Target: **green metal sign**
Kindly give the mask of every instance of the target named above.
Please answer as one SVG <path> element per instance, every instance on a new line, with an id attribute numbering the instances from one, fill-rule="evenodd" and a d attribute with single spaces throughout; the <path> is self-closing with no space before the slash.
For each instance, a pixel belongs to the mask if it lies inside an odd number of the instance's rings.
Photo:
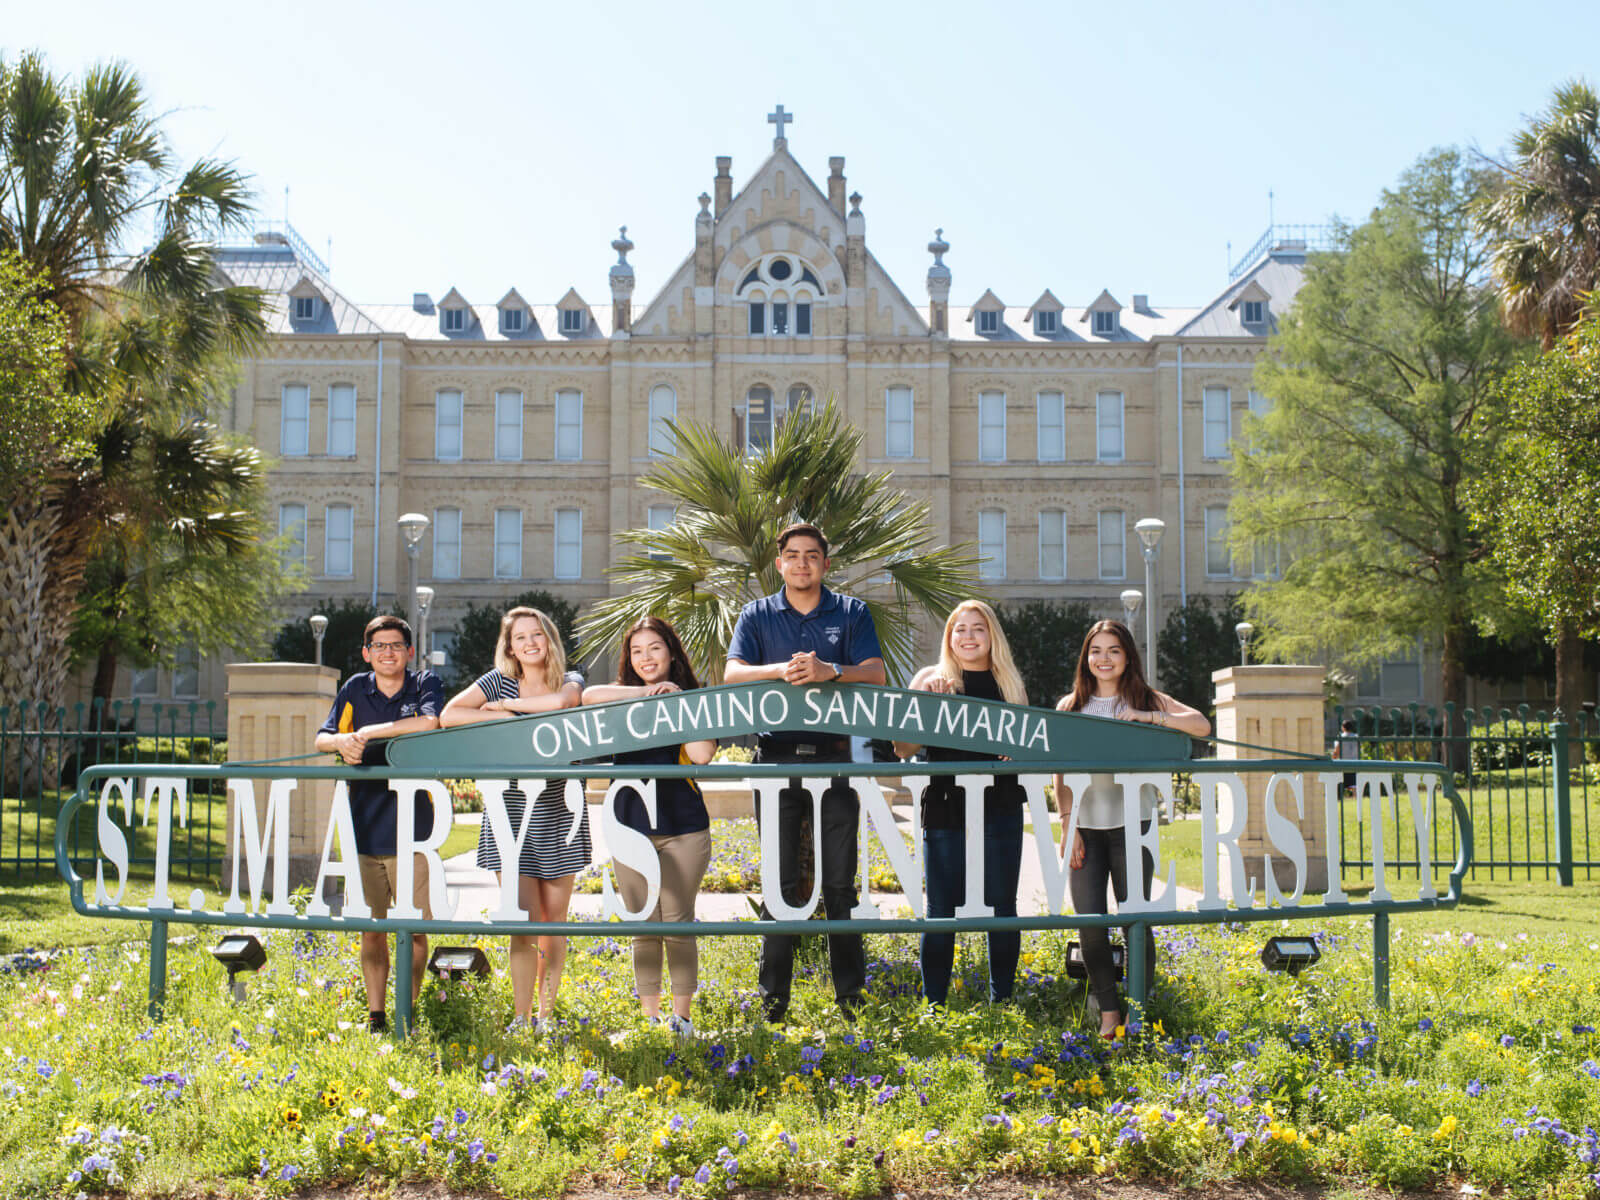
<path id="1" fill-rule="evenodd" d="M 1173 729 L 966 697 L 864 685 L 797 686 L 777 681 L 718 687 L 512 718 L 397 738 L 386 744 L 389 765 L 410 770 L 458 765 L 464 773 L 486 774 L 501 769 L 525 772 L 535 766 L 562 765 L 692 740 L 736 737 L 760 731 L 826 734 L 936 745 L 1032 763 L 1138 762 L 1189 757 L 1189 737 Z"/>

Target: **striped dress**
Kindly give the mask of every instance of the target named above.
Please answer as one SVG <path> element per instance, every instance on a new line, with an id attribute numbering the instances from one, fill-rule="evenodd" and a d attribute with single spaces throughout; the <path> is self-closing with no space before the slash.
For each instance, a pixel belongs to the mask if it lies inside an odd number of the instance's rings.
<path id="1" fill-rule="evenodd" d="M 586 803 L 575 817 L 563 799 L 568 780 L 555 778 L 539 792 L 529 811 L 527 794 L 514 779 L 503 795 L 513 838 L 521 828 L 526 815 L 528 826 L 517 867 L 520 876 L 552 881 L 575 873 L 590 864 L 592 855 Z M 518 681 L 492 668 L 475 682 L 488 700 L 516 699 L 518 695 Z M 503 863 L 488 819 L 481 825 L 476 860 L 478 867 L 500 872 Z M 582 687 L 583 676 L 569 672 L 564 681 Z"/>

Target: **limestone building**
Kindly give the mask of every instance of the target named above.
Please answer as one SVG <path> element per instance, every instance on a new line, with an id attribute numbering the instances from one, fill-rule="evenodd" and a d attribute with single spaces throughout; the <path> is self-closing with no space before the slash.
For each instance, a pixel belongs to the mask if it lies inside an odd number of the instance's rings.
<path id="1" fill-rule="evenodd" d="M 702 421 L 747 445 L 760 445 L 790 411 L 833 393 L 866 436 L 863 469 L 892 470 L 900 486 L 931 504 L 936 538 L 979 547 L 989 588 L 998 599 L 1084 599 L 1108 615 L 1121 615 L 1121 590 L 1145 585 L 1135 521 L 1152 515 L 1166 521 L 1158 574 L 1159 617 L 1194 593 L 1226 594 L 1272 563 L 1235 563 L 1226 546 L 1227 467 L 1248 413 L 1267 402 L 1251 390 L 1252 364 L 1301 281 L 1306 244 L 1265 239 L 1226 288 L 1201 307 L 1176 308 L 1142 293 L 1058 299 L 1043 279 L 1034 295 L 1000 297 L 984 286 L 981 265 L 959 287 L 944 257 L 951 247 L 936 231 L 924 281 L 894 281 L 871 252 L 866 206 L 835 156 L 819 184 L 790 151 L 781 106 L 771 155 L 737 188 L 730 158 L 718 158 L 708 192 L 685 201 L 684 259 L 672 275 L 637 292 L 624 229 L 604 294 L 550 280 L 508 280 L 502 297 L 464 297 L 450 285 L 400 304 L 361 304 L 342 295 L 292 229 L 266 233 L 222 256 L 226 275 L 276 298 L 271 349 L 244 365 L 228 419 L 276 460 L 270 489 L 280 531 L 294 534 L 311 578 L 302 610 L 325 597 L 362 597 L 386 606 L 409 585 L 400 515 L 416 510 L 431 519 L 418 550 L 417 581 L 437 590 L 430 623 L 440 647 L 468 602 L 494 603 L 539 586 L 581 603 L 606 595 L 619 530 L 669 521 L 672 515 L 638 480 L 672 444 L 665 419 Z M 135 674 L 132 688 L 165 699 L 184 689 L 221 699 L 221 668 L 187 662 L 181 671 Z"/>

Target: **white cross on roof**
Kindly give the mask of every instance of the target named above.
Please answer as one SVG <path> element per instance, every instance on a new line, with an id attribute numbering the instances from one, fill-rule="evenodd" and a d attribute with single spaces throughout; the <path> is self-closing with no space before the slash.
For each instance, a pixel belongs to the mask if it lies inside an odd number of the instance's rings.
<path id="1" fill-rule="evenodd" d="M 785 125 L 792 122 L 794 118 L 793 114 L 786 113 L 782 104 L 777 104 L 775 112 L 768 114 L 767 119 L 769 123 L 777 126 L 777 134 L 774 141 L 775 146 L 785 140 Z"/>

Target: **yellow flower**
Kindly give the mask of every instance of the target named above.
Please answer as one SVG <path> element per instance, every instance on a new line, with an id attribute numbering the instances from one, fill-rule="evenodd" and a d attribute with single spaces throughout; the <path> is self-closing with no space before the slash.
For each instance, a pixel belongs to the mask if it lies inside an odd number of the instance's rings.
<path id="1" fill-rule="evenodd" d="M 300 1109 L 286 1106 L 280 1110 L 282 1121 L 288 1125 L 297 1125 L 301 1120 Z"/>
<path id="2" fill-rule="evenodd" d="M 1433 1135 L 1434 1140 L 1442 1141 L 1448 1138 L 1455 1132 L 1458 1123 L 1455 1114 L 1447 1114 L 1442 1119 L 1437 1129 Z"/>
<path id="3" fill-rule="evenodd" d="M 619 1163 L 628 1158 L 630 1152 L 626 1145 L 618 1145 L 614 1151 L 614 1158 Z"/>
<path id="4" fill-rule="evenodd" d="M 1069 1144 L 1068 1149 L 1069 1153 L 1074 1156 L 1081 1156 L 1083 1153 L 1083 1144 L 1075 1137 Z"/>

